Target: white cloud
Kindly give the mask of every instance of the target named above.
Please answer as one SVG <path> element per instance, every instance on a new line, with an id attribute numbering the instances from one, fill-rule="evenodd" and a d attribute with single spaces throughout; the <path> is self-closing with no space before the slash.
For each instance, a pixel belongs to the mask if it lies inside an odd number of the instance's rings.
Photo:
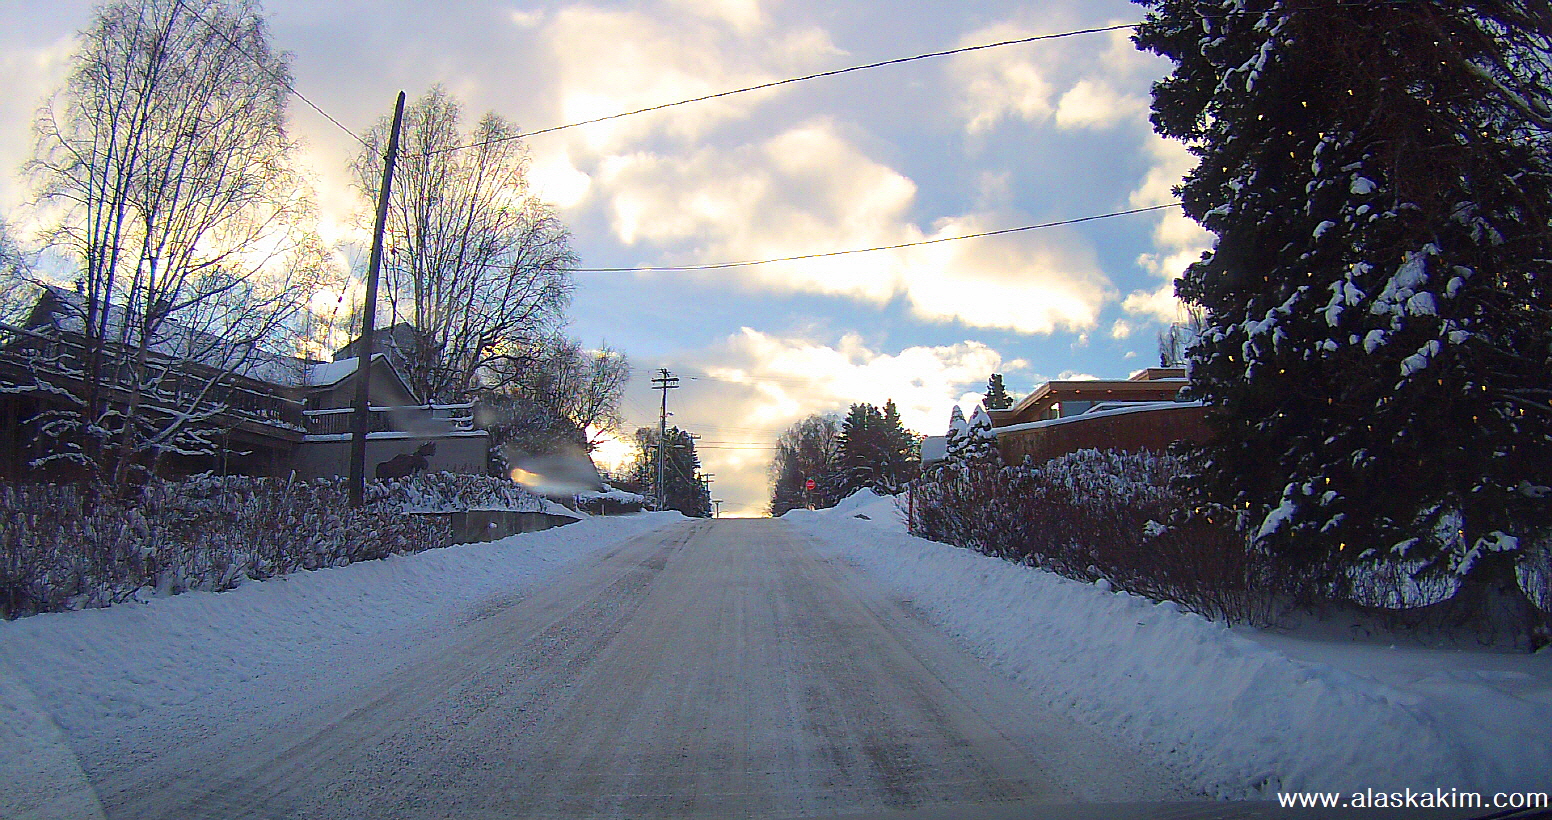
<path id="1" fill-rule="evenodd" d="M 1164 211 L 1153 234 L 1154 251 L 1138 256 L 1138 264 L 1162 281 L 1155 289 L 1132 291 L 1122 302 L 1123 310 L 1133 315 L 1168 322 L 1176 321 L 1180 314 L 1180 305 L 1174 294 L 1174 281 L 1213 244 L 1212 235 L 1186 216 L 1182 210 L 1175 208 Z M 1197 162 L 1182 143 L 1154 135 L 1147 147 L 1155 162 L 1140 187 L 1131 194 L 1130 202 L 1133 207 L 1144 207 L 1175 202 L 1176 198 L 1172 190 Z"/>
<path id="2" fill-rule="evenodd" d="M 706 349 L 689 354 L 684 365 L 701 378 L 682 382 L 686 387 L 675 395 L 674 422 L 717 444 L 699 450 L 706 471 L 716 473 L 716 494 L 740 502 L 725 508 L 725 512 L 757 513 L 769 498 L 767 471 L 771 456 L 769 447 L 788 425 L 812 413 L 844 414 L 852 402 L 868 402 L 878 406 L 893 398 L 907 427 L 922 433 L 940 434 L 946 427 L 952 405 L 977 403 L 990 373 L 1016 370 L 1028 364 L 1020 360 L 1005 361 L 997 351 L 976 340 L 941 346 L 911 346 L 892 352 L 878 350 L 853 333 L 828 342 L 774 335 L 746 327 Z M 724 442 L 742 442 L 749 446 L 733 447 Z"/>
<path id="3" fill-rule="evenodd" d="M 817 60 L 837 53 L 827 34 L 815 27 L 795 27 L 774 36 L 758 36 L 759 8 L 756 3 L 731 0 L 684 0 L 691 16 L 571 6 L 553 14 L 542 30 L 556 77 L 554 93 L 562 122 L 579 122 L 771 81 L 792 70 L 811 67 Z M 591 125 L 567 135 L 573 145 L 605 157 L 651 134 L 665 134 L 686 141 L 702 138 L 711 127 L 745 118 L 753 108 L 780 91 L 757 92 Z M 742 36 L 729 37 L 721 23 L 732 23 Z"/>
<path id="4" fill-rule="evenodd" d="M 704 17 L 725 23 L 740 33 L 747 34 L 762 28 L 767 20 L 758 0 L 669 0 L 672 4 Z"/>
<path id="5" fill-rule="evenodd" d="M 65 80 L 74 46 L 74 37 L 66 37 L 42 46 L 29 48 L 10 45 L 0 50 L 0 76 L 5 76 L 5 93 L 0 95 L 0 183 L 0 213 L 11 215 L 32 197 L 26 181 L 12 171 L 19 168 L 31 157 L 34 144 L 32 125 L 37 109 Z M 33 226 L 21 225 L 23 231 Z"/>
<path id="6" fill-rule="evenodd" d="M 1037 124 L 1053 121 L 1058 128 L 1107 128 L 1146 121 L 1148 81 L 1157 75 L 1157 60 L 1137 51 L 1130 42 L 1130 31 L 1123 29 L 1099 35 L 1088 35 L 1027 45 L 995 48 L 956 57 L 948 75 L 958 88 L 959 112 L 969 134 L 983 133 L 1005 120 L 1021 120 Z M 1077 27 L 1070 17 L 1042 9 L 1040 19 L 1012 20 L 979 29 L 961 37 L 961 46 L 1020 39 Z"/>
<path id="7" fill-rule="evenodd" d="M 1056 107 L 1055 121 L 1058 126 L 1064 128 L 1105 128 L 1145 115 L 1148 109 L 1147 100 L 1141 96 L 1123 94 L 1104 81 L 1085 79 L 1080 81 L 1062 95 Z"/>
<path id="8" fill-rule="evenodd" d="M 586 199 L 591 187 L 591 177 L 574 166 L 568 151 L 563 146 L 558 150 L 535 151 L 528 170 L 528 179 L 535 193 L 540 199 L 561 209 L 568 209 L 576 206 Z"/>
<path id="9" fill-rule="evenodd" d="M 901 273 L 905 290 L 917 315 L 936 320 L 957 319 L 973 326 L 1003 328 L 1033 333 L 1052 333 L 1058 329 L 1081 330 L 1095 326 L 1101 305 L 1114 294 L 1086 242 L 1078 234 L 1051 230 L 1021 237 L 1004 237 L 941 243 L 911 249 L 905 253 L 906 266 Z M 973 215 L 940 222 L 932 238 L 984 233 L 1014 222 L 1008 215 Z"/>
<path id="10" fill-rule="evenodd" d="M 880 405 L 892 398 L 900 409 L 905 425 L 920 431 L 932 431 L 945 424 L 951 404 L 970 386 L 984 386 L 987 377 L 1003 367 L 1002 355 L 983 343 L 971 340 L 948 346 L 912 346 L 891 354 L 872 349 L 856 334 L 846 334 L 833 345 L 772 335 L 746 327 L 723 342 L 704 366 L 708 374 L 724 382 L 750 385 L 777 401 L 731 415 L 759 424 L 786 425 L 812 412 L 841 412 L 852 402 L 867 401 Z"/>
<path id="11" fill-rule="evenodd" d="M 1042 121 L 1053 113 L 1051 100 L 1054 90 L 1041 68 L 1028 61 L 1000 60 L 990 56 L 977 59 L 982 65 L 980 72 L 964 69 L 962 105 L 968 121 L 967 128 L 972 134 L 988 130 L 1005 118 L 1017 118 L 1029 121 Z"/>
<path id="12" fill-rule="evenodd" d="M 511 10 L 508 14 L 508 18 L 518 29 L 533 29 L 543 22 L 545 16 L 543 10 Z"/>
<path id="13" fill-rule="evenodd" d="M 606 192 L 614 231 L 621 242 L 673 248 L 685 262 L 767 259 L 829 251 L 894 245 L 980 233 L 1018 223 L 1020 215 L 1007 213 L 977 213 L 941 220 L 928 233 L 909 220 L 917 189 L 911 180 L 860 152 L 831 120 L 805 122 L 762 143 L 730 149 L 703 148 L 683 158 L 644 153 L 612 158 L 595 179 Z M 1039 333 L 1093 327 L 1103 302 L 1114 295 L 1090 248 L 1077 233 L 1045 232 L 806 260 L 719 272 L 718 276 L 766 289 L 844 295 L 879 305 L 903 293 L 916 315 L 927 319 Z"/>

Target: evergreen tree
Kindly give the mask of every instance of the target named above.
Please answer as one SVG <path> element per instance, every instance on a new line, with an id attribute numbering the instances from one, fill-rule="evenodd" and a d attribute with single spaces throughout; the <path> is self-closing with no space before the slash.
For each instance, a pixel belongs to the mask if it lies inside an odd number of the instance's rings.
<path id="1" fill-rule="evenodd" d="M 978 465 L 993 465 L 1000 464 L 1000 456 L 991 418 L 983 407 L 978 406 L 967 423 L 960 444 L 960 457 L 963 463 Z"/>
<path id="2" fill-rule="evenodd" d="M 1012 398 L 1006 391 L 1002 375 L 998 373 L 993 373 L 988 382 L 984 406 L 987 410 L 1003 410 L 1011 408 L 1014 402 Z"/>
<path id="3" fill-rule="evenodd" d="M 878 488 L 884 485 L 887 471 L 889 444 L 885 435 L 883 415 L 878 408 L 868 403 L 851 404 L 849 412 L 843 421 L 840 439 L 840 457 L 841 485 L 843 497 L 864 488 Z"/>
<path id="4" fill-rule="evenodd" d="M 966 460 L 966 450 L 969 434 L 969 430 L 967 422 L 960 407 L 956 404 L 951 412 L 950 424 L 946 435 L 945 448 L 945 461 L 952 464 L 963 464 Z"/>
<path id="5" fill-rule="evenodd" d="M 896 494 L 920 472 L 919 439 L 913 432 L 904 427 L 898 408 L 892 399 L 887 399 L 882 415 L 882 431 L 886 453 L 884 491 Z"/>
<path id="6" fill-rule="evenodd" d="M 1186 213 L 1217 235 L 1217 245 L 1177 281 L 1177 295 L 1205 311 L 1205 328 L 1189 350 L 1194 393 L 1210 404 L 1218 438 L 1201 479 L 1205 500 L 1231 506 L 1288 563 L 1334 580 L 1360 556 L 1404 555 L 1465 574 L 1485 556 L 1502 569 L 1515 546 L 1543 539 L 1552 519 L 1552 326 L 1547 259 L 1552 257 L 1551 83 L 1546 44 L 1552 25 L 1546 5 L 1502 0 L 1436 2 L 1221 0 L 1138 0 L 1151 10 L 1135 36 L 1139 47 L 1174 60 L 1174 73 L 1154 86 L 1153 123 L 1162 134 L 1185 141 L 1200 160 L 1179 189 Z"/>
<path id="7" fill-rule="evenodd" d="M 664 482 L 661 502 L 655 507 L 660 510 L 676 510 L 690 517 L 711 517 L 712 511 L 709 492 L 700 478 L 700 463 L 691 434 L 676 427 L 669 427 L 665 435 Z M 658 434 L 656 428 L 644 427 L 636 431 L 636 455 L 627 484 L 636 487 L 650 488 L 646 494 L 654 499 L 658 498 L 657 478 L 658 474 Z"/>

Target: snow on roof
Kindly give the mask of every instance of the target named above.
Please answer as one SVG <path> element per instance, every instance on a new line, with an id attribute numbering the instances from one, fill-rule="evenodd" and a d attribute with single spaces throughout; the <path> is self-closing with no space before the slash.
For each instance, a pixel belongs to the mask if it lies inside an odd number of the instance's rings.
<path id="1" fill-rule="evenodd" d="M 945 460 L 947 451 L 946 436 L 928 436 L 923 438 L 920 450 L 920 460 L 924 464 Z"/>
<path id="2" fill-rule="evenodd" d="M 335 384 L 354 373 L 358 367 L 359 357 L 351 357 L 334 361 L 309 365 L 304 374 L 303 384 L 307 386 L 327 386 Z M 378 353 L 374 358 L 381 357 Z"/>
<path id="3" fill-rule="evenodd" d="M 1058 418 L 1041 420 L 995 428 L 995 433 L 1000 434 L 1036 429 L 1091 420 L 1095 418 L 1188 407 L 1200 407 L 1204 405 L 1201 401 L 1183 402 L 1175 402 L 1115 402 L 1110 404 L 1117 405 L 1107 409 L 1096 409 L 1089 412 Z"/>
<path id="4" fill-rule="evenodd" d="M 189 361 L 244 377 L 277 385 L 296 385 L 305 363 L 298 358 L 271 353 L 252 343 L 230 341 L 218 335 L 172 319 L 163 319 L 146 347 L 153 353 L 173 359 Z M 42 285 L 47 295 L 40 297 L 40 305 L 47 303 L 48 297 L 52 295 L 54 309 L 46 317 L 35 315 L 34 320 L 46 318 L 48 323 L 67 333 L 84 333 L 86 308 L 83 297 L 73 291 L 51 285 Z M 130 333 L 125 324 L 133 324 L 133 317 L 128 317 L 123 305 L 109 305 L 106 318 L 106 334 L 108 338 L 122 338 Z"/>

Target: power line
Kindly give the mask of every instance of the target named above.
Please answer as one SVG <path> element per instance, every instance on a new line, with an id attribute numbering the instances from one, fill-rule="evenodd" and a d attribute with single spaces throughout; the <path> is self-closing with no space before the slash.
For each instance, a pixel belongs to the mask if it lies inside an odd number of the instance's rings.
<path id="1" fill-rule="evenodd" d="M 365 140 L 299 91 L 289 79 L 250 53 L 223 30 L 207 20 L 197 11 L 188 7 L 182 0 L 174 0 L 174 11 L 180 8 L 192 16 L 208 30 L 221 38 L 240 54 L 283 86 L 291 93 L 316 112 L 362 145 L 371 147 Z"/>
<path id="2" fill-rule="evenodd" d="M 770 259 L 694 265 L 593 268 L 575 268 L 569 270 L 574 273 L 634 272 L 688 272 L 714 270 L 798 261 L 899 249 L 956 241 L 982 238 L 1069 225 L 1177 207 L 1182 203 L 1177 201 L 1169 203 L 1037 224 L 964 235 L 954 236 L 881 246 L 806 254 Z"/>
<path id="3" fill-rule="evenodd" d="M 796 83 L 933 58 L 1021 44 L 1136 28 L 1142 23 L 1126 23 L 1026 37 L 943 50 L 820 72 L 700 96 L 567 124 L 466 144 L 434 149 L 417 154 L 405 154 L 400 159 L 410 159 L 522 139 L 685 105 Z M 298 90 L 290 80 L 277 72 L 241 47 L 234 39 L 185 4 L 183 0 L 173 0 L 175 10 L 181 8 L 222 39 L 321 116 L 362 145 L 370 148 L 368 142 Z M 1345 2 L 1339 0 L 1327 6 L 1316 6 L 1306 10 L 1363 6 L 1363 2 Z M 1231 12 L 1223 14 L 1202 16 L 1224 17 L 1263 12 Z M 1405 5 L 1416 0 L 1391 0 L 1382 5 Z"/>
<path id="4" fill-rule="evenodd" d="M 1061 32 L 955 48 L 803 75 L 651 106 L 596 118 L 467 144 L 429 150 L 413 156 L 418 157 L 497 144 L 656 111 L 797 83 L 927 59 L 1021 44 L 1134 28 L 1137 24 L 1118 24 L 1109 26 Z"/>

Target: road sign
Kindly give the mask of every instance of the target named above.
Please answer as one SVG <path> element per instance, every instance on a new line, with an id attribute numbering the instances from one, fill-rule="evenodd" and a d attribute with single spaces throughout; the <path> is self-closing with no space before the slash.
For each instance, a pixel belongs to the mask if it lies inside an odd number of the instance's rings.
<path id="1" fill-rule="evenodd" d="M 805 481 L 805 491 L 811 492 L 815 490 L 817 486 L 816 481 L 811 478 Z"/>

